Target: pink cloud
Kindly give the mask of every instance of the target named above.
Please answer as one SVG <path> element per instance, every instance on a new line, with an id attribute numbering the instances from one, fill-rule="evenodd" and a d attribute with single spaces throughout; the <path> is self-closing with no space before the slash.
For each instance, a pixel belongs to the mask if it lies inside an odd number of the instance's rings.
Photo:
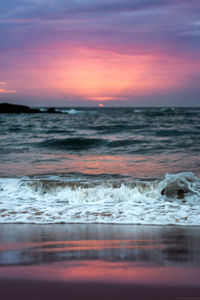
<path id="1" fill-rule="evenodd" d="M 6 85 L 6 82 L 2 81 L 0 83 L 0 93 L 4 93 L 9 94 L 16 93 L 16 90 L 11 90 L 4 88 L 1 87 Z"/>

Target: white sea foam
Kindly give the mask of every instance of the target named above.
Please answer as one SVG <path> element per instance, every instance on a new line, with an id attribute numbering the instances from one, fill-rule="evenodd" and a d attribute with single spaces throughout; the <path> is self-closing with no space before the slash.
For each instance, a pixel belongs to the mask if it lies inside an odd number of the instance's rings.
<path id="1" fill-rule="evenodd" d="M 98 181 L 92 182 L 75 181 L 57 177 L 52 178 L 46 177 L 38 178 L 0 178 L 0 223 L 68 223 L 72 222 L 79 223 L 109 223 L 132 224 L 160 224 L 165 225 L 169 224 L 184 225 L 200 225 L 200 180 L 191 173 L 181 173 L 173 175 L 166 173 L 165 180 L 150 182 L 136 181 L 131 183 L 109 182 Z"/>
<path id="2" fill-rule="evenodd" d="M 159 109 L 161 110 L 159 111 L 164 112 L 175 111 L 175 108 L 173 107 L 164 107 Z"/>
<path id="3" fill-rule="evenodd" d="M 134 109 L 133 112 L 138 113 L 142 112 L 143 111 L 145 110 L 139 109 Z"/>
<path id="4" fill-rule="evenodd" d="M 40 108 L 38 109 L 42 112 L 47 112 L 48 110 L 48 108 Z"/>
<path id="5" fill-rule="evenodd" d="M 61 113 L 72 114 L 72 115 L 74 114 L 83 113 L 83 111 L 74 109 L 69 109 L 59 108 L 55 108 L 55 111 Z M 48 112 L 48 108 L 40 108 L 39 110 L 42 112 Z"/>
<path id="6" fill-rule="evenodd" d="M 80 113 L 83 113 L 83 111 L 74 109 L 58 109 L 57 107 L 56 111 L 58 112 L 70 114 L 72 115 Z"/>

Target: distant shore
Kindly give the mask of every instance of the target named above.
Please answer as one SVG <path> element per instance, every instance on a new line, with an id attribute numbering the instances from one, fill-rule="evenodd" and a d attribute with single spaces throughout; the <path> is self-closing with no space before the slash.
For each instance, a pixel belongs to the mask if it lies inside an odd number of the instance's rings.
<path id="1" fill-rule="evenodd" d="M 50 107 L 45 109 L 31 108 L 27 106 L 21 105 L 12 104 L 8 103 L 0 103 L 0 113 L 12 113 L 16 114 L 25 113 L 62 113 L 57 111 L 56 110 L 54 107 Z"/>

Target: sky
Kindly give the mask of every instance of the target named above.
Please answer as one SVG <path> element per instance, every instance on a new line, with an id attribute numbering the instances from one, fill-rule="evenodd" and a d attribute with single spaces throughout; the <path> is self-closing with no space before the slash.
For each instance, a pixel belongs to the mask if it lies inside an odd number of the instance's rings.
<path id="1" fill-rule="evenodd" d="M 100 104 L 107 106 L 200 106 L 200 0 L 195 0 L 0 0 L 0 102 L 6 102 L 22 104 L 33 106 L 96 106 Z"/>

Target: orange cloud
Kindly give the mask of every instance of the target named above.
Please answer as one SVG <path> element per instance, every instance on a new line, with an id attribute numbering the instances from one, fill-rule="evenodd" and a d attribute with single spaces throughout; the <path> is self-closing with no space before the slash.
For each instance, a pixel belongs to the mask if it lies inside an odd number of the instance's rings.
<path id="1" fill-rule="evenodd" d="M 14 90 L 8 90 L 0 88 L 0 93 L 16 93 L 16 91 Z"/>
<path id="2" fill-rule="evenodd" d="M 124 100 L 122 98 L 118 97 L 91 97 L 93 98 L 88 98 L 88 100 L 100 101 L 104 101 L 117 100 Z"/>
<path id="3" fill-rule="evenodd" d="M 16 91 L 14 90 L 10 90 L 3 88 L 1 88 L 1 86 L 5 86 L 6 84 L 6 82 L 2 82 L 4 81 L 0 82 L 0 93 L 16 93 Z"/>

